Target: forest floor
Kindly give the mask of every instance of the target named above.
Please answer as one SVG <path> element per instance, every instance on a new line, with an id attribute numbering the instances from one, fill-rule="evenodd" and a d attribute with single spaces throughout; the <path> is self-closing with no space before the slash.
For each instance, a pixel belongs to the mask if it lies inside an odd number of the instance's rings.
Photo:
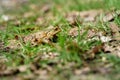
<path id="1" fill-rule="evenodd" d="M 14 0 L 10 2 L 2 3 L 2 6 L 0 6 L 0 80 L 120 80 L 120 8 L 119 3 L 120 5 L 120 0 L 83 0 L 85 1 L 79 0 L 29 0 L 31 1 L 24 0 L 18 1 L 20 0 Z"/>

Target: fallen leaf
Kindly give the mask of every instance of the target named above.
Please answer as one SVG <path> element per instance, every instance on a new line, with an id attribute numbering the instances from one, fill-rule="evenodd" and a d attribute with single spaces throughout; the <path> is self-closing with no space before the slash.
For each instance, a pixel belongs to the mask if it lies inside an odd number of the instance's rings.
<path id="1" fill-rule="evenodd" d="M 78 34 L 78 27 L 77 27 L 70 29 L 68 35 L 72 36 L 73 37 L 77 36 Z"/>
<path id="2" fill-rule="evenodd" d="M 30 67 L 27 65 L 21 65 L 23 66 L 19 66 L 18 69 L 20 72 L 23 72 L 28 71 L 26 70 Z"/>
<path id="3" fill-rule="evenodd" d="M 41 59 L 54 59 L 59 56 L 59 54 L 54 52 L 45 52 L 41 55 Z"/>
<path id="4" fill-rule="evenodd" d="M 67 21 L 68 21 L 70 25 L 76 25 L 76 21 L 79 16 L 79 12 L 74 12 L 76 11 L 66 14 L 66 16 L 65 16 Z"/>
<path id="5" fill-rule="evenodd" d="M 86 22 L 90 22 L 88 21 L 92 22 L 95 21 L 97 16 L 101 14 L 99 13 L 102 13 L 102 10 L 88 10 L 90 11 L 86 11 L 80 12 L 80 17 Z"/>
<path id="6" fill-rule="evenodd" d="M 13 49 L 17 49 L 21 47 L 21 43 L 17 40 L 9 40 L 8 42 L 8 46 L 7 44 L 6 48 Z"/>
<path id="7" fill-rule="evenodd" d="M 120 41 L 120 32 L 119 34 L 120 30 L 120 27 L 119 29 L 118 25 L 113 22 L 112 23 L 111 21 L 109 26 L 113 34 L 113 38 L 114 38 L 119 41 Z"/>
<path id="8" fill-rule="evenodd" d="M 118 41 L 117 41 L 113 40 L 115 41 L 110 41 L 109 43 L 104 45 L 104 51 L 105 53 L 109 53 L 118 57 L 120 57 L 120 42 Z"/>
<path id="9" fill-rule="evenodd" d="M 48 4 L 47 4 L 43 6 L 41 10 L 43 13 L 46 13 L 50 11 L 51 6 Z"/>
<path id="10" fill-rule="evenodd" d="M 97 53 L 101 51 L 102 49 L 103 51 L 103 48 L 104 44 L 100 44 L 102 45 L 95 46 L 92 50 L 92 53 L 96 54 Z"/>
<path id="11" fill-rule="evenodd" d="M 20 72 L 19 71 L 19 70 L 15 68 L 9 68 L 3 71 L 0 71 L 0 76 L 7 76 L 14 75 Z"/>
<path id="12" fill-rule="evenodd" d="M 0 64 L 0 70 L 1 72 L 7 69 L 7 67 L 4 63 L 0 61 L 1 66 Z"/>
<path id="13" fill-rule="evenodd" d="M 92 50 L 89 50 L 83 55 L 85 59 L 94 59 L 95 58 L 97 53 L 99 53 L 99 52 L 104 50 L 104 43 L 99 45 L 93 47 L 93 48 L 90 49 Z"/>
<path id="14" fill-rule="evenodd" d="M 114 20 L 116 16 L 120 16 L 120 11 L 114 11 L 107 13 L 103 18 L 104 23 L 105 22 L 109 22 Z"/>
<path id="15" fill-rule="evenodd" d="M 0 40 L 0 53 L 4 48 L 4 42 Z"/>
<path id="16" fill-rule="evenodd" d="M 7 28 L 5 26 L 1 25 L 0 26 L 0 30 L 5 30 Z"/>
<path id="17" fill-rule="evenodd" d="M 75 75 L 79 75 L 89 73 L 91 69 L 88 67 L 84 67 L 86 68 L 78 69 L 77 71 L 77 69 L 74 71 Z"/>
<path id="18" fill-rule="evenodd" d="M 45 19 L 44 18 L 40 16 L 40 17 L 37 18 L 36 23 L 36 24 L 41 25 L 45 23 Z"/>
<path id="19" fill-rule="evenodd" d="M 34 16 L 34 12 L 28 12 L 24 13 L 23 17 L 24 15 L 24 18 L 30 18 L 28 17 Z"/>
<path id="20" fill-rule="evenodd" d="M 66 14 L 66 18 L 69 23 L 69 24 L 74 25 L 76 24 L 76 21 L 81 21 L 82 20 L 84 22 L 94 22 L 95 21 L 97 16 L 101 14 L 99 13 L 102 13 L 102 10 L 89 10 L 87 11 L 82 11 L 80 12 L 76 11 Z"/>
<path id="21" fill-rule="evenodd" d="M 77 32 L 80 31 L 80 34 L 81 36 L 85 31 L 89 31 L 87 33 L 87 38 L 91 38 L 97 35 L 99 35 L 98 31 L 94 29 L 88 27 L 80 29 L 80 30 L 79 29 L 78 27 L 73 27 L 75 28 L 71 28 L 69 31 L 68 35 L 74 37 L 78 36 L 78 34 L 79 32 Z"/>

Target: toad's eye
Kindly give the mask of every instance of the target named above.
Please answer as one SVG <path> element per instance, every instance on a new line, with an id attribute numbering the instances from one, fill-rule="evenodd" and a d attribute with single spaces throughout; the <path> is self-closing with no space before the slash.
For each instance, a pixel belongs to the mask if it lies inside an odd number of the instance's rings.
<path id="1" fill-rule="evenodd" d="M 35 37 L 34 42 L 38 42 L 38 38 L 37 40 Z"/>

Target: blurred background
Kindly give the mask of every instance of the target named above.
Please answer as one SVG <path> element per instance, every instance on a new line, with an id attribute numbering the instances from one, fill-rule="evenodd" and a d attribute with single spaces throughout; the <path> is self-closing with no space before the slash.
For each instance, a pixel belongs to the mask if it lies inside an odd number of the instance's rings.
<path id="1" fill-rule="evenodd" d="M 22 6 L 22 4 L 24 4 L 28 2 L 28 0 L 0 0 L 0 10 L 1 12 L 5 10 L 15 9 L 16 8 Z"/>
<path id="2" fill-rule="evenodd" d="M 62 7 L 64 9 L 71 10 L 75 9 L 73 10 L 81 10 L 97 8 L 105 8 L 103 9 L 108 8 L 114 7 L 116 8 L 120 8 L 119 3 L 120 5 L 120 0 L 0 0 L 0 12 L 4 12 L 6 10 L 11 10 L 15 9 L 13 10 L 18 10 L 18 7 L 20 10 L 20 7 L 26 8 L 27 7 L 31 4 L 28 3 L 34 4 L 34 2 L 37 6 L 37 4 L 42 5 L 44 3 L 50 4 L 54 4 L 55 8 L 56 6 L 58 7 Z M 24 6 L 25 5 L 27 6 Z"/>

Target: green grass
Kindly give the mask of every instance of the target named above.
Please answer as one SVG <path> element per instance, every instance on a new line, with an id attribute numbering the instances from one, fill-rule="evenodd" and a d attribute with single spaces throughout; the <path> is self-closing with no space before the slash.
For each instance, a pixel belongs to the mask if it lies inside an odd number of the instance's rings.
<path id="1" fill-rule="evenodd" d="M 24 5 L 20 10 L 13 13 L 14 12 L 8 14 L 13 14 L 17 15 L 18 19 L 9 21 L 7 22 L 1 22 L 1 24 L 6 24 L 7 28 L 6 30 L 0 31 L 0 40 L 4 41 L 5 45 L 9 44 L 8 43 L 8 40 L 13 39 L 14 39 L 17 34 L 21 39 L 21 36 L 36 32 L 43 29 L 44 28 L 49 26 L 50 25 L 56 26 L 60 24 L 63 24 L 60 27 L 62 31 L 58 34 L 56 35 L 58 36 L 57 41 L 55 44 L 55 46 L 52 46 L 48 44 L 42 44 L 35 47 L 31 47 L 29 43 L 28 44 L 24 44 L 21 40 L 19 40 L 22 46 L 22 48 L 21 49 L 6 51 L 0 51 L 0 56 L 3 56 L 8 60 L 4 63 L 8 66 L 11 67 L 13 66 L 14 67 L 22 65 L 27 65 L 33 63 L 34 63 L 36 57 L 40 56 L 43 52 L 56 52 L 60 55 L 57 60 L 61 62 L 56 64 L 67 64 L 73 62 L 77 63 L 76 64 L 75 68 L 76 67 L 82 68 L 86 60 L 84 60 L 83 56 L 86 52 L 87 51 L 91 50 L 92 47 L 95 46 L 102 44 L 102 42 L 100 41 L 95 40 L 91 41 L 87 41 L 87 36 L 88 30 L 85 30 L 83 34 L 78 33 L 78 36 L 74 38 L 69 37 L 68 34 L 68 29 L 69 29 L 73 28 L 71 27 L 63 16 L 65 12 L 69 13 L 72 11 L 81 11 L 95 9 L 99 9 L 110 10 L 111 8 L 120 9 L 119 2 L 120 4 L 120 1 L 118 0 L 107 0 L 93 1 L 85 3 L 80 0 L 74 0 L 76 1 L 70 0 L 54 0 L 50 1 L 46 0 L 45 1 L 37 0 L 31 0 L 31 3 L 28 4 L 35 4 L 40 6 L 50 2 L 52 4 L 52 8 L 49 13 L 53 14 L 53 15 L 55 19 L 50 19 L 46 25 L 44 22 L 45 26 L 35 24 L 37 17 L 41 16 L 45 16 L 48 14 L 41 14 L 41 10 L 39 8 L 36 14 L 35 12 L 34 15 L 28 18 L 24 18 L 22 15 L 27 12 L 32 10 L 28 5 L 26 6 Z M 108 55 L 102 55 L 104 56 L 108 59 L 107 62 L 113 64 L 113 71 L 116 71 L 114 72 L 119 73 L 120 67 L 119 69 L 120 64 L 119 66 L 120 59 L 114 56 Z M 108 27 L 106 23 L 97 22 L 99 23 L 95 26 L 92 25 L 92 24 L 88 27 L 92 28 L 96 28 L 96 29 L 104 31 L 108 33 L 110 32 Z M 52 62 L 54 63 L 54 60 L 48 60 L 40 60 L 37 62 L 39 66 L 46 67 L 46 65 L 50 65 L 48 64 Z M 78 30 L 84 29 L 85 26 L 81 25 L 78 21 L 77 26 L 80 29 Z M 115 22 L 119 25 L 120 25 L 120 19 L 117 17 L 116 16 Z M 20 25 L 16 25 L 14 24 L 16 20 L 18 20 L 22 23 Z M 54 68 L 59 71 L 60 70 L 62 70 L 63 69 L 58 67 L 60 66 L 55 65 Z M 103 54 L 102 50 L 101 52 L 100 50 L 99 54 Z M 101 60 L 101 56 L 99 55 L 96 56 L 99 57 Z M 76 40 L 76 43 L 73 42 L 73 40 Z M 68 76 L 72 75 L 70 71 L 70 75 L 69 73 Z M 34 30 L 27 30 L 28 28 Z M 96 58 L 96 63 L 94 64 L 97 64 L 97 60 Z M 92 61 L 91 59 L 91 63 L 95 61 Z M 29 69 L 28 72 L 29 74 Z"/>

